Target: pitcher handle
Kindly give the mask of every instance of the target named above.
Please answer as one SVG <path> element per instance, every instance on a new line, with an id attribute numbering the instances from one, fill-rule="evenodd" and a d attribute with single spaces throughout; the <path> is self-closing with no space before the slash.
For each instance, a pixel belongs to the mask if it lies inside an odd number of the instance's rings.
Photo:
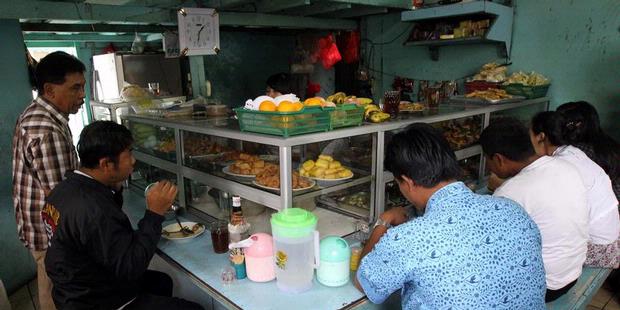
<path id="1" fill-rule="evenodd" d="M 319 268 L 320 262 L 320 240 L 319 231 L 316 230 L 312 233 L 314 233 L 314 247 L 315 261 L 314 268 L 317 269 Z"/>

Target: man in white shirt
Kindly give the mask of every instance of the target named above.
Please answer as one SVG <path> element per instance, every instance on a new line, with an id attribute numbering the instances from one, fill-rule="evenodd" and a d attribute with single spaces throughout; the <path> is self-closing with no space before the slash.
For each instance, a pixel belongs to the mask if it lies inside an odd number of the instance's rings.
<path id="1" fill-rule="evenodd" d="M 490 170 L 501 178 L 510 178 L 495 191 L 494 195 L 512 199 L 522 206 L 538 226 L 542 237 L 542 253 L 546 274 L 547 291 L 546 298 L 547 302 L 557 299 L 568 291 L 576 282 L 581 273 L 587 250 L 589 212 L 586 201 L 586 190 L 577 169 L 571 164 L 559 158 L 537 155 L 532 146 L 527 128 L 517 120 L 512 118 L 504 118 L 495 121 L 481 133 L 480 141 Z"/>

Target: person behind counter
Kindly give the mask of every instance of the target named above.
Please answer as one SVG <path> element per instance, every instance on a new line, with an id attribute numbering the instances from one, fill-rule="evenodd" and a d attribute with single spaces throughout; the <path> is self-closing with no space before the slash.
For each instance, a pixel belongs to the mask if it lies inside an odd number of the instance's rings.
<path id="1" fill-rule="evenodd" d="M 394 136 L 386 148 L 385 169 L 393 173 L 402 193 L 417 209 L 425 211 L 423 216 L 407 221 L 405 208 L 393 208 L 383 213 L 377 221 L 369 239 L 363 249 L 361 263 L 354 280 L 356 287 L 366 294 L 373 303 L 381 303 L 396 290 L 402 290 L 402 309 L 488 309 L 499 307 L 510 309 L 544 309 L 545 278 L 541 253 L 541 237 L 537 226 L 518 204 L 508 199 L 475 194 L 461 182 L 456 181 L 461 171 L 454 154 L 445 138 L 435 129 L 427 124 L 416 123 Z"/>
<path id="2" fill-rule="evenodd" d="M 53 189 L 42 212 L 42 216 L 51 242 L 45 260 L 46 268 L 54 286 L 52 293 L 54 302 L 59 309 L 80 309 L 84 308 L 115 309 L 202 309 L 202 307 L 186 300 L 170 297 L 172 293 L 172 280 L 164 273 L 146 270 L 155 252 L 160 236 L 164 214 L 170 207 L 177 194 L 177 188 L 169 182 L 159 182 L 149 191 L 146 198 L 147 206 L 144 216 L 138 224 L 138 229 L 134 231 L 128 218 L 122 210 L 123 201 L 121 184 L 131 174 L 135 160 L 131 152 L 132 136 L 127 128 L 112 121 L 97 121 L 85 127 L 80 136 L 78 151 L 81 161 L 79 170 L 67 172 L 67 179 Z"/>
<path id="3" fill-rule="evenodd" d="M 270 97 L 275 98 L 281 95 L 286 94 L 292 93 L 291 86 L 290 75 L 286 73 L 279 73 L 272 75 L 267 79 L 266 84 L 267 85 L 265 94 Z"/>
<path id="4" fill-rule="evenodd" d="M 567 292 L 574 285 L 581 274 L 586 255 L 588 236 L 588 219 L 589 215 L 586 198 L 586 190 L 577 169 L 570 163 L 557 157 L 541 156 L 535 153 L 527 128 L 515 118 L 503 118 L 492 122 L 481 134 L 480 141 L 489 169 L 501 178 L 509 178 L 494 192 L 494 196 L 509 198 L 519 203 L 537 224 L 542 236 L 542 254 L 545 266 L 547 290 L 545 298 L 547 302 L 553 301 Z"/>
<path id="5" fill-rule="evenodd" d="M 561 113 L 549 111 L 539 113 L 533 117 L 530 130 L 530 137 L 537 154 L 542 156 L 547 155 L 561 158 L 573 164 L 579 172 L 586 188 L 587 201 L 589 213 L 589 236 L 588 247 L 585 265 L 597 267 L 618 268 L 619 258 L 618 239 L 620 235 L 620 219 L 618 211 L 618 202 L 612 188 L 610 179 L 603 169 L 593 161 L 582 151 L 578 148 L 567 144 L 566 139 L 562 136 L 567 123 Z"/>

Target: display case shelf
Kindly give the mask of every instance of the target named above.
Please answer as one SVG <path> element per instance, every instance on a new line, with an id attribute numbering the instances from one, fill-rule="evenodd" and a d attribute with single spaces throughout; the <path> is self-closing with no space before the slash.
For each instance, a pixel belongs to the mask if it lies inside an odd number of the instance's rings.
<path id="1" fill-rule="evenodd" d="M 520 102 L 496 105 L 445 104 L 436 109 L 411 116 L 399 116 L 396 120 L 379 124 L 366 124 L 356 127 L 339 129 L 329 132 L 284 138 L 251 133 L 241 132 L 233 119 L 218 123 L 202 120 L 162 119 L 137 116 L 126 116 L 123 121 L 130 129 L 132 122 L 164 127 L 174 131 L 174 137 L 176 145 L 176 163 L 138 151 L 134 152 L 136 159 L 158 168 L 177 174 L 177 183 L 181 188 L 185 188 L 185 181 L 198 182 L 207 187 L 230 193 L 277 211 L 309 201 L 316 202 L 325 197 L 338 195 L 344 191 L 346 195 L 368 191 L 371 197 L 366 211 L 361 209 L 350 210 L 327 207 L 328 209 L 357 220 L 361 219 L 372 221 L 383 212 L 385 205 L 385 184 L 393 180 L 393 176 L 383 169 L 384 154 L 387 143 L 386 136 L 404 129 L 412 123 L 421 122 L 435 124 L 445 132 L 454 132 L 457 138 L 470 135 L 459 130 L 452 131 L 454 126 L 464 126 L 478 133 L 487 126 L 492 115 L 521 115 L 525 118 L 535 111 L 547 110 L 549 98 L 539 98 Z M 236 179 L 221 172 L 221 166 L 216 167 L 214 171 L 206 171 L 187 162 L 184 144 L 188 132 L 221 139 L 230 139 L 235 140 L 225 145 L 241 150 L 256 144 L 269 147 L 267 153 L 256 152 L 255 154 L 272 154 L 278 148 L 277 157 L 279 165 L 280 191 L 266 190 L 253 184 L 251 179 Z M 324 185 L 319 183 L 310 189 L 293 193 L 291 172 L 297 169 L 298 165 L 308 159 L 315 159 L 333 139 L 345 140 L 348 146 L 336 148 L 347 152 L 340 155 L 341 164 L 360 170 L 354 170 L 354 178 L 338 183 Z M 458 148 L 455 152 L 457 159 L 461 160 L 477 156 L 479 157 L 466 164 L 471 177 L 484 178 L 484 158 L 480 147 L 456 139 Z M 201 149 L 189 148 L 193 156 L 201 156 Z M 185 197 L 178 197 L 182 206 L 192 205 L 185 201 Z M 474 173 L 474 164 L 478 165 L 478 174 Z M 180 195 L 188 190 L 179 191 Z M 369 148 L 368 152 L 361 148 Z"/>

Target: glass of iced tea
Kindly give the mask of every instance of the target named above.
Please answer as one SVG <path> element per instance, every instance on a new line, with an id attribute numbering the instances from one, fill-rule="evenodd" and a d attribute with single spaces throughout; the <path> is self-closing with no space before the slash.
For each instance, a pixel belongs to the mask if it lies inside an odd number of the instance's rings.
<path id="1" fill-rule="evenodd" d="M 228 221 L 222 220 L 217 220 L 208 225 L 211 233 L 211 238 L 214 252 L 218 254 L 224 253 L 228 252 L 229 237 L 228 226 Z"/>
<path id="2" fill-rule="evenodd" d="M 384 112 L 389 114 L 393 118 L 397 116 L 398 114 L 398 109 L 400 101 L 400 91 L 387 91 L 384 93 L 383 104 L 383 110 Z"/>

